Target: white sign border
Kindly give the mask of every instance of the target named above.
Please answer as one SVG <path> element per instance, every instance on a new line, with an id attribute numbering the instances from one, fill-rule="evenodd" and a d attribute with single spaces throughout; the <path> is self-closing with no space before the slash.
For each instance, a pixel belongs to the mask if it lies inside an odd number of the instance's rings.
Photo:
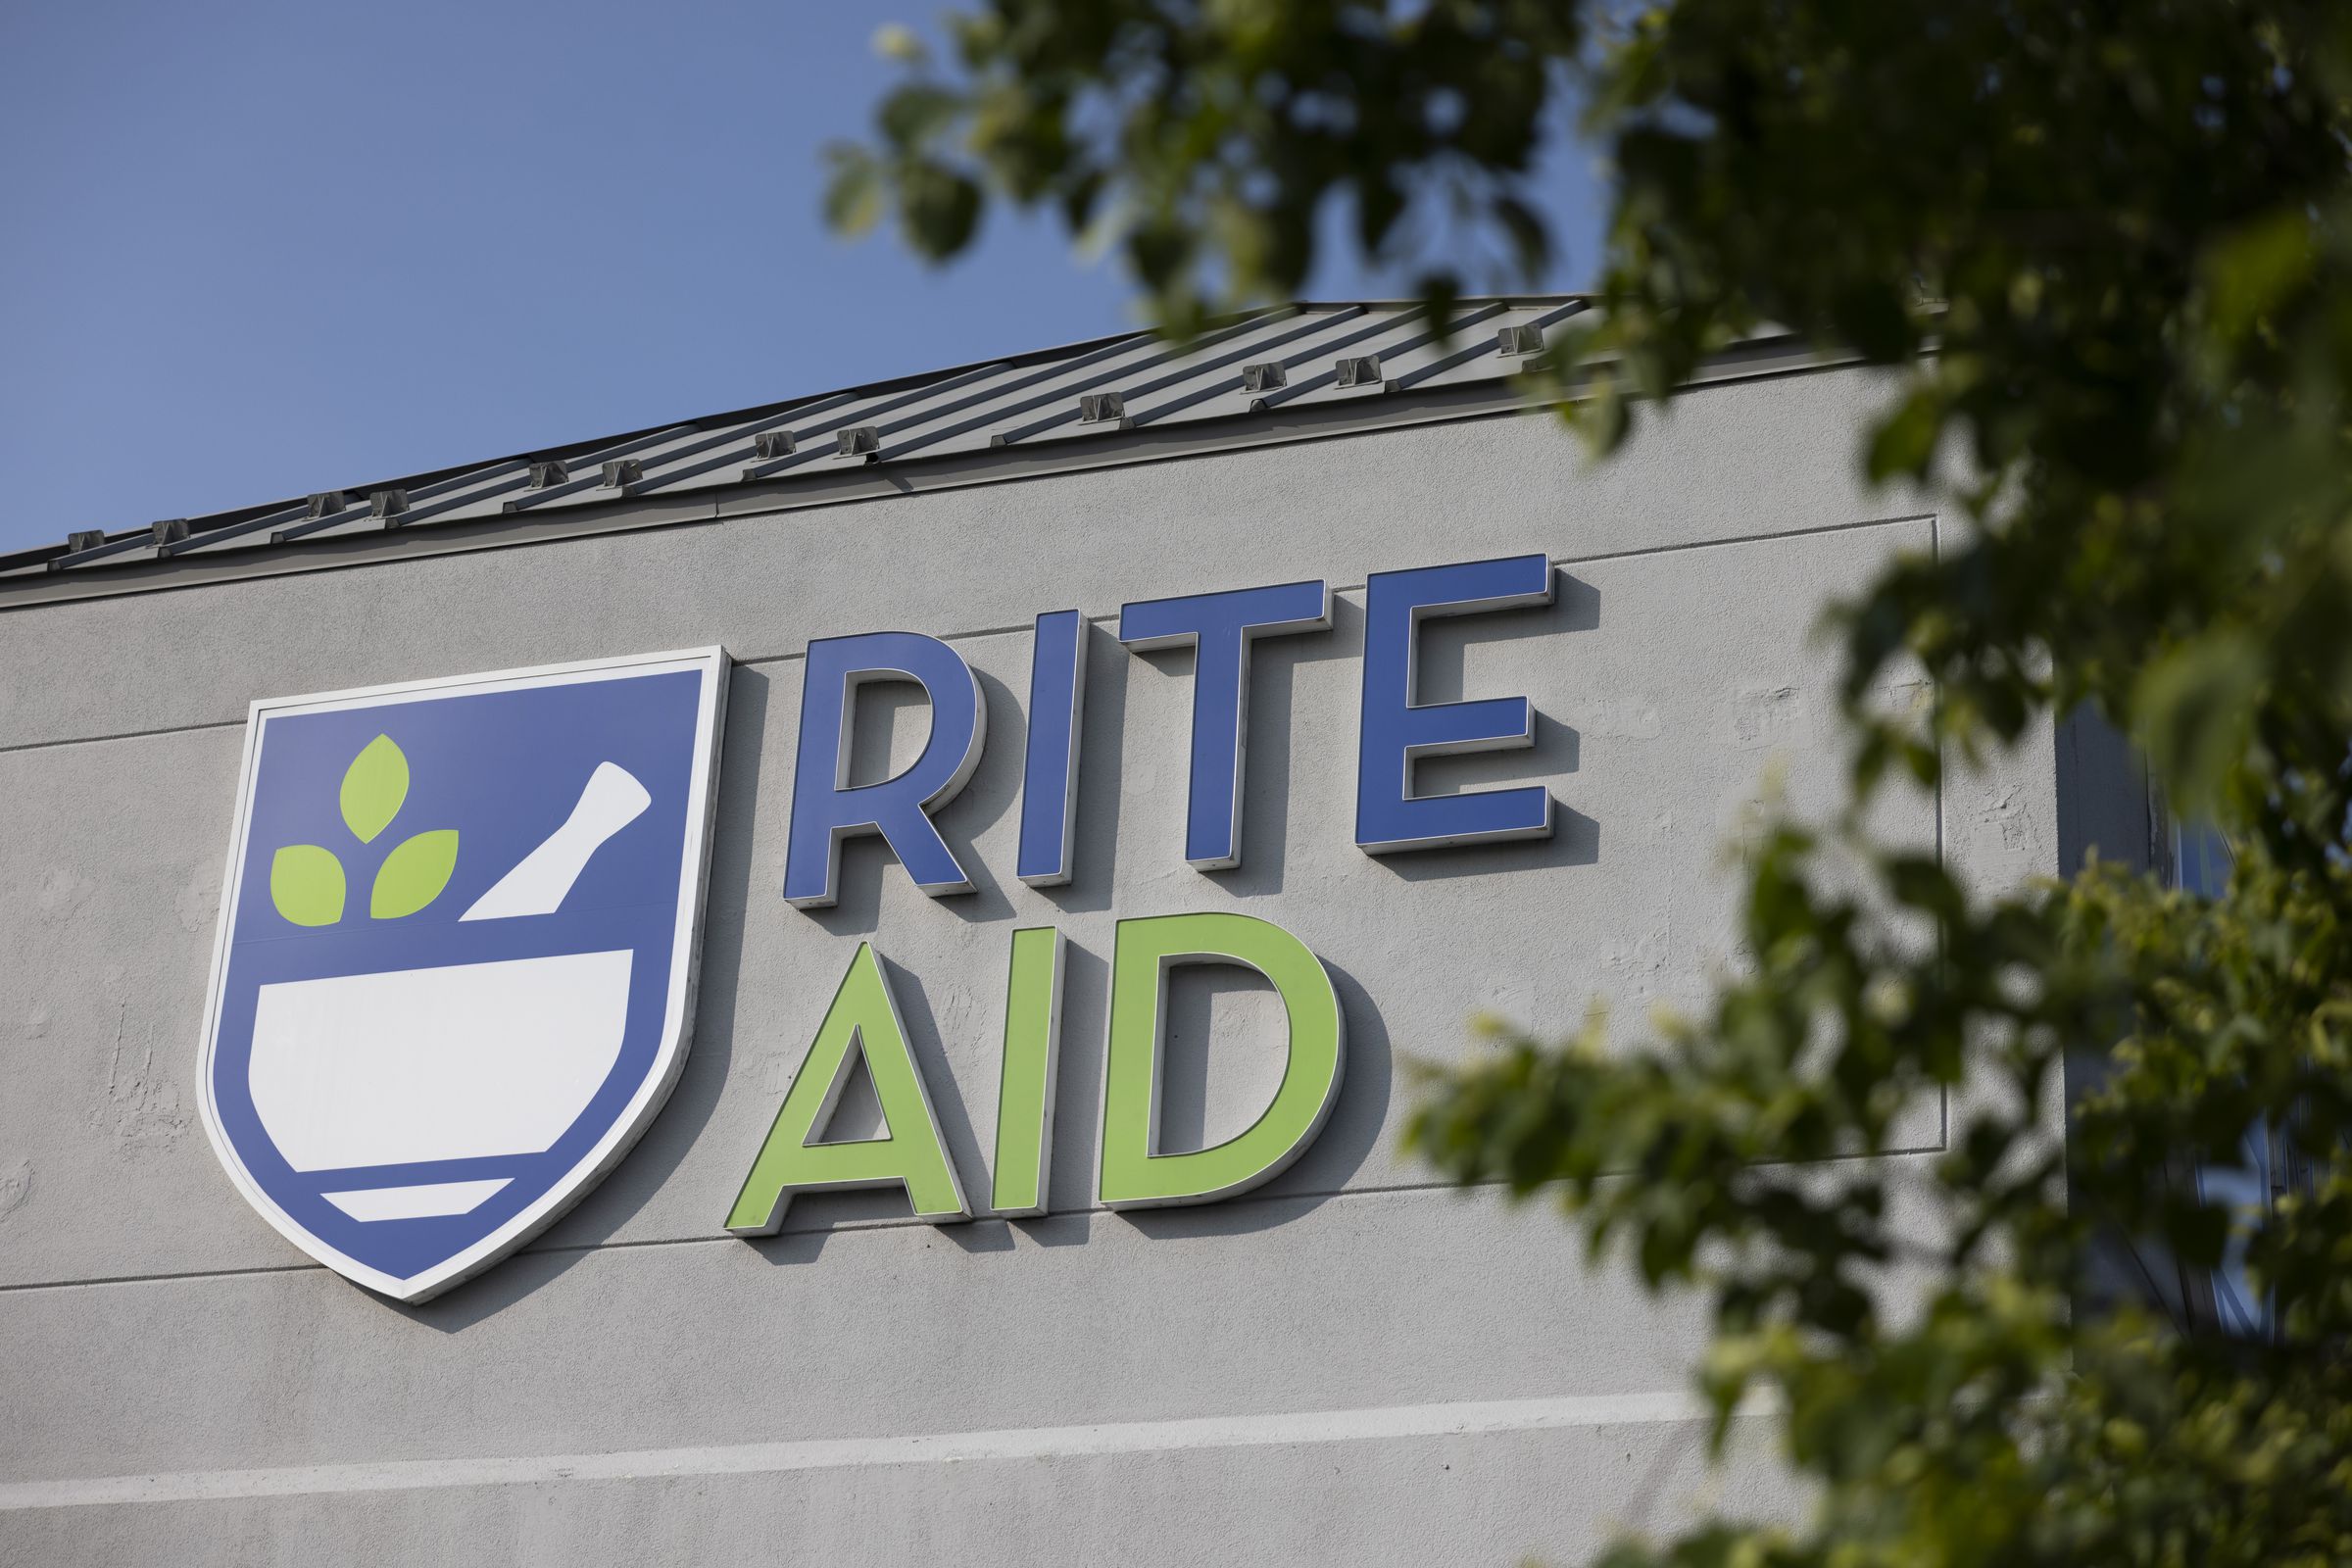
<path id="1" fill-rule="evenodd" d="M 198 1062 L 198 1102 L 207 1134 L 219 1159 L 250 1205 L 305 1253 L 359 1285 L 408 1304 L 417 1304 L 495 1265 L 554 1223 L 617 1165 L 660 1112 L 680 1076 L 691 1040 L 705 900 L 714 830 L 726 690 L 733 662 L 722 646 L 569 662 L 254 701 L 249 710 Z M 213 1094 L 213 1069 L 231 937 L 235 928 L 262 741 L 270 717 L 379 705 L 386 699 L 426 700 L 452 695 L 567 684 L 615 674 L 649 675 L 692 669 L 702 674 L 686 821 L 687 843 L 696 847 L 682 869 L 664 1029 L 655 1067 L 603 1138 L 549 1191 L 486 1238 L 442 1263 L 403 1279 L 359 1262 L 320 1241 L 283 1211 L 251 1175 L 221 1127 Z"/>

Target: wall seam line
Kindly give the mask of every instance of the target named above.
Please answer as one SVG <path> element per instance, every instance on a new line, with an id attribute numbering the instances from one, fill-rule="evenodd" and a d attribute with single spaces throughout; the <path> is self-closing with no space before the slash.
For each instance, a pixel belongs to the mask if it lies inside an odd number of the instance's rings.
<path id="1" fill-rule="evenodd" d="M 1079 1458 L 1373 1441 L 1466 1438 L 1514 1433 L 1701 1423 L 1711 1418 L 1711 1404 L 1687 1391 L 1656 1391 L 1314 1411 L 1195 1417 L 921 1435 L 821 1439 L 569 1454 L 389 1460 L 123 1475 L 0 1484 L 0 1513 L 73 1507 L 379 1493 L 578 1482 L 665 1480 L 897 1466 Z M 1752 1398 L 1740 1415 L 1763 1415 L 1770 1401 Z"/>

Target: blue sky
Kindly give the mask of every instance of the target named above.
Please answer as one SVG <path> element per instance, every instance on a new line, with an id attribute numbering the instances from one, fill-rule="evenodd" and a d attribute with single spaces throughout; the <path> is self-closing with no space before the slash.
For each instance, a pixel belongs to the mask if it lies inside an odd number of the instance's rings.
<path id="1" fill-rule="evenodd" d="M 1082 263 L 1054 229 L 994 220 L 978 255 L 940 272 L 911 262 L 885 236 L 847 244 L 818 220 L 822 142 L 860 131 L 889 73 L 868 47 L 879 22 L 927 20 L 929 7 L 729 3 L 528 5 L 405 0 L 400 4 L 25 0 L 0 12 L 0 550 L 298 495 L 1113 331 L 1133 323 L 1131 299 L 1113 266 Z M 1592 267 L 1596 196 L 1586 159 L 1563 147 L 1544 182 L 1570 241 L 1547 287 L 1576 287 Z M 1401 294 L 1408 284 L 1338 263 L 1314 281 L 1317 297 Z"/>

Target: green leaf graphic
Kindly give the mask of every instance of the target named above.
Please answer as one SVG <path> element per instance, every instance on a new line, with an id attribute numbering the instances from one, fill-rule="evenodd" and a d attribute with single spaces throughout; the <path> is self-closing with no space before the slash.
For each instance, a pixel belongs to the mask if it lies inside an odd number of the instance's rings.
<path id="1" fill-rule="evenodd" d="M 330 851 L 315 845 L 299 844 L 279 848 L 273 856 L 270 872 L 270 894 L 275 908 L 287 921 L 304 926 L 323 926 L 335 923 L 342 915 L 347 884 L 341 864 Z"/>
<path id="2" fill-rule="evenodd" d="M 347 827 L 364 843 L 370 842 L 387 827 L 400 808 L 409 787 L 410 775 L 404 753 L 388 736 L 380 734 L 363 749 L 344 774 L 340 792 L 340 809 Z"/>
<path id="3" fill-rule="evenodd" d="M 438 829 L 418 833 L 396 846 L 386 858 L 376 876 L 370 898 L 370 914 L 376 918 L 396 918 L 412 914 L 427 906 L 443 891 L 453 873 L 460 838 L 456 829 Z"/>

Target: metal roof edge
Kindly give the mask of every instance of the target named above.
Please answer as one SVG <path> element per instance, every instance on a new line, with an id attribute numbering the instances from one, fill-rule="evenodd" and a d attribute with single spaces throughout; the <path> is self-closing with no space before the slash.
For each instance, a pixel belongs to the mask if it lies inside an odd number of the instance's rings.
<path id="1" fill-rule="evenodd" d="M 1018 445 L 734 484 L 691 499 L 652 494 L 550 513 L 519 513 L 426 527 L 344 535 L 307 541 L 298 550 L 175 557 L 0 581 L 0 612 L 122 595 L 168 591 L 704 522 L 736 521 L 814 508 L 1358 435 L 1469 419 L 1544 414 L 1549 406 L 1530 403 L 1508 379 L 1394 393 L 1374 399 L 1226 416 L 1196 423 L 1118 430 L 1042 450 Z M 1688 385 L 1692 389 L 1852 368 L 1859 359 L 1825 357 L 1791 335 L 1745 342 L 1711 358 Z M 1028 364 L 1085 346 L 1062 346 L 974 363 L 979 366 Z M 826 393 L 710 419 L 754 417 L 837 394 Z M 934 371 L 862 391 L 924 383 L 954 371 Z M 592 449 L 628 437 L 607 436 L 585 445 Z M 1133 333 L 1086 341 L 1102 345 Z M 1511 296 L 1522 302 L 1555 296 Z"/>
<path id="2" fill-rule="evenodd" d="M 735 409 L 431 468 L 341 488 L 345 494 L 364 496 L 378 490 L 416 490 L 502 464 L 526 464 L 551 459 L 566 459 L 678 429 L 705 429 L 773 416 L 826 399 L 883 396 L 992 367 L 1016 368 L 1077 355 L 1111 344 L 1152 335 L 1153 329 L 1141 325 L 1127 330 L 1024 350 Z M 1418 310 L 1428 302 L 1399 299 L 1360 301 L 1291 301 L 1222 314 L 1203 322 L 1203 336 L 1251 319 L 1346 308 Z M 304 505 L 304 496 L 294 496 L 180 518 L 199 539 Z M 74 553 L 69 543 L 47 542 L 0 554 L 0 573 L 44 564 Z M 1593 300 L 1591 294 L 1571 292 L 1517 295 L 1464 295 L 1452 303 L 1463 308 L 1500 302 L 1523 304 Z M 142 541 L 153 525 L 143 524 L 102 532 L 110 550 Z"/>

